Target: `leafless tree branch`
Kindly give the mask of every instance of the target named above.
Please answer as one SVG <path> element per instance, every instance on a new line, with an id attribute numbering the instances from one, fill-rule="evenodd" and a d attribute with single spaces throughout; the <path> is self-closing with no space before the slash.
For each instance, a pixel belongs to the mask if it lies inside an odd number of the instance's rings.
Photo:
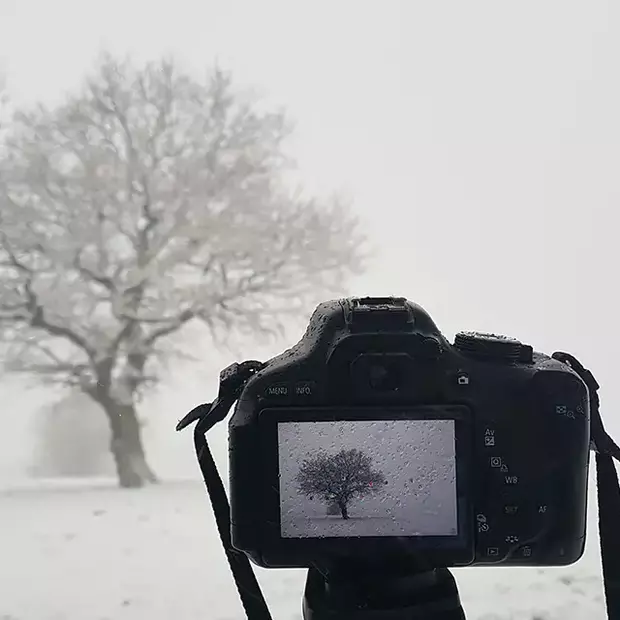
<path id="1" fill-rule="evenodd" d="M 191 322 L 204 324 L 218 344 L 233 334 L 271 334 L 326 295 L 340 294 L 348 275 L 364 269 L 364 240 L 357 222 L 339 202 L 307 199 L 286 185 L 284 173 L 292 166 L 282 147 L 291 130 L 287 118 L 234 88 L 230 75 L 216 69 L 206 82 L 198 82 L 169 60 L 142 66 L 105 57 L 79 92 L 57 107 L 19 110 L 0 140 L 0 342 L 9 347 L 13 367 L 92 389 L 98 382 L 112 393 L 119 386 L 135 395 L 144 384 L 156 380 L 153 362 L 166 354 L 164 344 Z"/>

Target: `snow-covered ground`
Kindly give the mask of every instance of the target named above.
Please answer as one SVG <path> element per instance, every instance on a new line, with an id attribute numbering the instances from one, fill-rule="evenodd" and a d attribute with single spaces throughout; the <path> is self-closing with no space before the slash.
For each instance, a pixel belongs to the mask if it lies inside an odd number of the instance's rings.
<path id="1" fill-rule="evenodd" d="M 284 525 L 282 535 L 286 537 L 306 537 L 329 536 L 345 537 L 352 536 L 384 536 L 445 535 L 446 531 L 445 518 L 441 519 L 432 514 L 424 514 L 421 510 L 408 519 L 396 518 L 389 516 L 358 516 L 351 513 L 346 521 L 339 515 L 327 515 L 316 517 L 289 519 Z"/>
<path id="2" fill-rule="evenodd" d="M 112 481 L 38 483 L 0 491 L 0 620 L 229 620 L 245 618 L 223 554 L 206 494 L 199 481 L 171 482 L 138 491 L 117 490 Z M 455 571 L 468 620 L 583 620 L 598 620 L 605 617 L 594 515 L 595 505 L 591 503 L 592 523 L 587 553 L 577 565 L 558 569 L 462 569 Z M 276 620 L 299 620 L 305 572 L 255 569 Z"/>

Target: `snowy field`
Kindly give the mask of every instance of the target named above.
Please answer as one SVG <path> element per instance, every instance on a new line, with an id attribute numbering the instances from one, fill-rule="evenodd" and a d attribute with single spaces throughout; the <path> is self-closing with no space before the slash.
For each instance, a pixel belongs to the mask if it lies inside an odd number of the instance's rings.
<path id="1" fill-rule="evenodd" d="M 37 484 L 0 492 L 0 620 L 234 620 L 244 618 L 233 581 L 224 558 L 206 495 L 198 481 L 169 483 L 135 492 L 116 489 L 111 481 Z M 605 617 L 595 528 L 591 530 L 586 556 L 574 566 L 557 569 L 463 569 L 455 571 L 468 620 L 582 620 L 598 620 Z M 301 619 L 301 600 L 305 571 L 256 570 L 275 620 Z"/>
<path id="2" fill-rule="evenodd" d="M 282 535 L 286 537 L 315 537 L 319 535 L 344 537 L 351 536 L 379 536 L 444 535 L 447 530 L 443 520 L 438 518 L 432 514 L 426 515 L 417 513 L 414 518 L 406 519 L 389 517 L 358 516 L 352 515 L 345 521 L 340 515 L 290 519 L 287 523 L 286 528 Z"/>

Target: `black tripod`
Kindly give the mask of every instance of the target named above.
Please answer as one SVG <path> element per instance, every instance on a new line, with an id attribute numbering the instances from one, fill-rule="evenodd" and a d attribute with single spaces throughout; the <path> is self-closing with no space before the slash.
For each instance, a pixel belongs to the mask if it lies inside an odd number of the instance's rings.
<path id="1" fill-rule="evenodd" d="M 347 569 L 343 567 L 340 571 L 320 571 L 314 567 L 309 570 L 304 594 L 303 609 L 304 620 L 465 620 L 455 579 L 446 567 L 417 572 L 407 572 L 378 568 Z"/>

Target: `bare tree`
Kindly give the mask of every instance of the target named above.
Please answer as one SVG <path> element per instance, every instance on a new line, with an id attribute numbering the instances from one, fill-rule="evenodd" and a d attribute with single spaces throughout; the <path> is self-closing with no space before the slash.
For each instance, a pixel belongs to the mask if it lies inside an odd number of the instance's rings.
<path id="1" fill-rule="evenodd" d="M 340 293 L 346 276 L 361 269 L 362 253 L 357 223 L 337 201 L 322 205 L 285 185 L 290 167 L 282 146 L 290 131 L 285 115 L 236 89 L 226 73 L 216 69 L 201 83 L 167 60 L 142 66 L 105 57 L 79 92 L 57 106 L 18 111 L 0 145 L 0 337 L 9 369 L 26 372 L 77 388 L 92 398 L 105 411 L 111 432 L 111 446 L 121 486 L 134 487 L 157 481 L 145 457 L 135 408 L 144 389 L 159 379 L 163 362 L 173 351 L 171 337 L 191 323 L 203 323 L 219 344 L 230 334 L 272 334 L 326 294 Z"/>
<path id="2" fill-rule="evenodd" d="M 333 514 L 333 508 L 337 506 L 343 519 L 349 519 L 348 506 L 352 499 L 380 493 L 387 482 L 382 472 L 372 469 L 372 457 L 356 449 L 344 450 L 332 455 L 322 452 L 313 457 L 304 460 L 296 477 L 297 486 L 300 493 L 313 499 L 315 495 L 327 503 L 329 514 Z"/>

